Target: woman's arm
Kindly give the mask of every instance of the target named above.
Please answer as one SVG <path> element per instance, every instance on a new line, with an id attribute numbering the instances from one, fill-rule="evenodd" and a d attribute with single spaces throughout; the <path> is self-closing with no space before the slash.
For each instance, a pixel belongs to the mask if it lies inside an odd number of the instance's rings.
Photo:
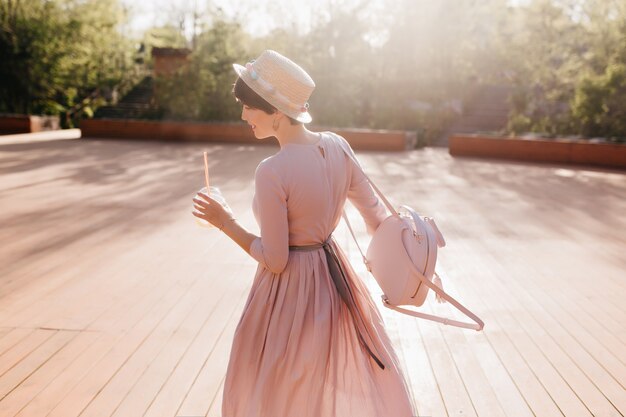
<path id="1" fill-rule="evenodd" d="M 274 273 L 281 273 L 286 266 L 289 254 L 288 243 L 287 197 L 279 175 L 266 163 L 261 163 L 257 168 L 255 175 L 255 194 L 259 204 L 259 220 L 261 232 L 261 236 L 254 235 L 241 226 L 221 204 L 204 193 L 199 193 L 200 198 L 194 198 L 196 212 L 192 212 L 193 215 L 209 222 L 219 228 L 256 260 Z"/>
<path id="2" fill-rule="evenodd" d="M 260 231 L 260 236 L 254 239 L 251 244 L 250 251 L 251 256 L 273 273 L 281 273 L 286 267 L 289 256 L 289 238 L 287 204 L 287 194 L 281 177 L 268 160 L 265 160 L 257 168 L 255 174 L 255 198 L 258 204 L 258 216 Z"/>
<path id="3" fill-rule="evenodd" d="M 233 218 L 226 221 L 222 229 L 221 230 L 236 243 L 246 252 L 251 255 L 250 247 L 251 247 L 252 242 L 258 237 L 252 233 L 248 231 L 236 221 L 237 220 Z"/>
<path id="4" fill-rule="evenodd" d="M 354 152 L 346 140 L 340 136 L 345 151 L 350 153 L 353 158 L 346 156 L 349 168 L 350 182 L 347 197 L 360 213 L 364 220 L 368 234 L 373 235 L 376 230 L 382 221 L 386 219 L 389 214 L 384 204 L 376 194 L 360 167 L 351 159 L 357 159 Z"/>
<path id="5" fill-rule="evenodd" d="M 364 220 L 368 234 L 373 235 L 379 226 L 389 215 L 388 211 L 367 180 L 363 177 L 362 179 L 351 183 L 347 196 L 350 201 L 357 209 Z"/>

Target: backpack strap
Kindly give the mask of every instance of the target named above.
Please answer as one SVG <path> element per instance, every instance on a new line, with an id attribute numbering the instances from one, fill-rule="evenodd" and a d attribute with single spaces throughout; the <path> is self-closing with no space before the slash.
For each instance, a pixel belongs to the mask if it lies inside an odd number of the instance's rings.
<path id="1" fill-rule="evenodd" d="M 343 210 L 342 215 L 343 218 L 353 238 L 362 257 L 364 263 L 369 271 L 371 272 L 370 265 L 369 267 L 369 262 L 366 257 L 360 246 L 353 230 L 350 222 L 345 210 Z"/>
<path id="2" fill-rule="evenodd" d="M 448 294 L 441 288 L 427 279 L 414 267 L 414 272 L 421 280 L 427 286 L 438 294 L 445 300 L 449 302 L 460 311 L 468 317 L 472 319 L 475 323 L 469 323 L 419 312 L 392 305 L 388 302 L 383 294 L 382 298 L 384 306 L 402 313 L 429 320 L 440 322 L 446 325 L 471 329 L 479 331 L 483 329 L 484 323 L 481 319 Z M 436 273 L 434 273 L 436 277 L 440 276 Z"/>
<path id="3" fill-rule="evenodd" d="M 382 297 L 384 306 L 402 313 L 429 320 L 440 322 L 446 325 L 471 329 L 479 331 L 483 329 L 484 323 L 482 320 L 447 293 L 439 286 L 433 283 L 429 280 L 410 262 L 408 263 L 413 267 L 413 271 L 420 279 L 425 284 L 443 299 L 449 302 L 465 315 L 472 319 L 475 323 L 469 323 L 419 312 L 414 311 L 389 304 L 384 295 Z M 347 143 L 340 137 L 338 141 L 345 154 L 356 164 L 372 187 L 393 215 L 399 216 L 399 214 L 365 172 L 352 152 L 347 147 Z M 366 257 L 360 246 L 344 209 L 342 215 L 356 244 L 359 251 L 368 270 L 372 272 Z M 435 277 L 441 282 L 439 275 L 435 272 Z"/>

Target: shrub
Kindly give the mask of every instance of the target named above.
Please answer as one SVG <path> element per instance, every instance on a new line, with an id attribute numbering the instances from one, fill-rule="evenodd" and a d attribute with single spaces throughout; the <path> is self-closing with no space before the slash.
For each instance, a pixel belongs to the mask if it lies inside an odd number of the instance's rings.
<path id="1" fill-rule="evenodd" d="M 588 136 L 601 136 L 621 141 L 626 137 L 626 65 L 621 63 L 608 66 L 604 74 L 597 76 L 588 76 L 584 78 L 578 87 L 572 104 L 573 114 L 577 121 L 581 134 Z"/>

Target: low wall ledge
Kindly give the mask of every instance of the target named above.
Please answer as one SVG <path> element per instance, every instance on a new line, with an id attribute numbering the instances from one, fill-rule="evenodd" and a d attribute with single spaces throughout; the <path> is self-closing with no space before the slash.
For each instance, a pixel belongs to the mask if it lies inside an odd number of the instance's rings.
<path id="1" fill-rule="evenodd" d="M 562 138 L 554 139 L 483 136 L 476 134 L 469 135 L 453 135 L 449 137 L 449 153 L 453 156 L 465 156 L 491 158 L 535 162 L 576 164 L 626 169 L 626 145 L 613 143 L 599 142 L 592 142 L 582 139 L 566 139 Z"/>
<path id="2" fill-rule="evenodd" d="M 81 122 L 81 129 L 83 138 L 102 138 L 154 140 L 191 141 L 203 141 L 229 143 L 276 144 L 274 140 L 266 140 L 260 141 L 256 139 L 250 127 L 244 123 L 215 122 L 215 123 L 197 122 L 163 121 L 113 119 L 86 119 Z M 312 126 L 311 130 L 318 131 L 330 130 L 344 136 L 354 149 L 384 151 L 401 151 L 415 148 L 417 141 L 417 133 L 409 131 L 332 128 L 317 126 Z"/>

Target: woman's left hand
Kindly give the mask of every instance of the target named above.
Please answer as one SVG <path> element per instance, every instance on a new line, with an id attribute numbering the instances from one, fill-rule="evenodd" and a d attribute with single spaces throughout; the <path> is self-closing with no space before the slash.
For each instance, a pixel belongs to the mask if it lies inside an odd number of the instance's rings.
<path id="1" fill-rule="evenodd" d="M 224 225 L 233 215 L 218 201 L 203 192 L 198 192 L 193 199 L 195 211 L 191 213 L 196 217 L 205 220 L 208 222 L 221 229 Z"/>

